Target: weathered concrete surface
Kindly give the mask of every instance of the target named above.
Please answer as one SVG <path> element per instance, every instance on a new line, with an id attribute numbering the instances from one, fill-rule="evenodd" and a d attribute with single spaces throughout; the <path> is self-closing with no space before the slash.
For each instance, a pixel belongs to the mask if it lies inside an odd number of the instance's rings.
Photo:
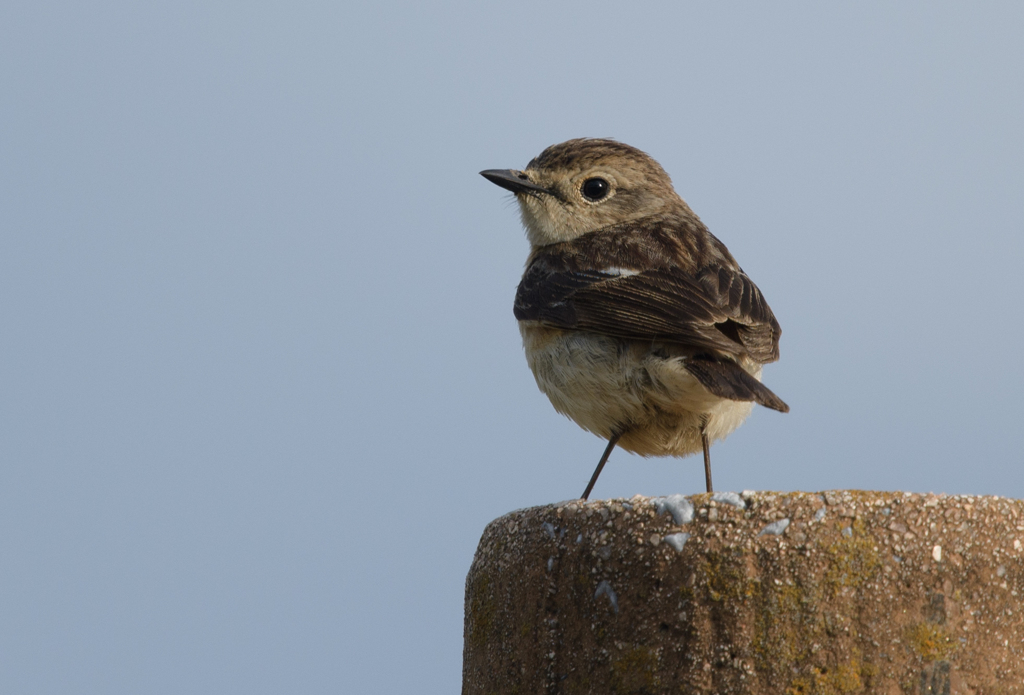
<path id="1" fill-rule="evenodd" d="M 744 509 L 701 494 L 688 498 L 696 511 L 692 522 L 678 524 L 668 511 L 657 513 L 656 498 L 571 502 L 517 511 L 496 520 L 486 528 L 467 579 L 463 693 L 695 693 L 781 695 L 876 693 L 891 695 L 1024 693 L 1024 502 L 1003 498 L 836 491 L 821 493 L 745 493 L 734 498 Z M 786 518 L 791 521 L 780 535 L 761 534 L 765 527 Z"/>

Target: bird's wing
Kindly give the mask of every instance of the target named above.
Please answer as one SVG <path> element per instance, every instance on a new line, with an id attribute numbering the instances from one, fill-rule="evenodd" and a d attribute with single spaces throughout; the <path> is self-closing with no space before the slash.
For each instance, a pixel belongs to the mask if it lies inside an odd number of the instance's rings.
<path id="1" fill-rule="evenodd" d="M 761 364 L 778 360 L 778 346 L 781 329 L 760 291 L 742 270 L 721 265 L 705 267 L 693 275 L 676 266 L 661 267 L 638 272 L 616 268 L 579 268 L 550 257 L 540 256 L 530 264 L 518 288 L 515 304 L 516 319 L 535 321 L 557 328 L 589 331 L 625 338 L 675 342 L 702 351 L 735 356 L 746 355 Z"/>

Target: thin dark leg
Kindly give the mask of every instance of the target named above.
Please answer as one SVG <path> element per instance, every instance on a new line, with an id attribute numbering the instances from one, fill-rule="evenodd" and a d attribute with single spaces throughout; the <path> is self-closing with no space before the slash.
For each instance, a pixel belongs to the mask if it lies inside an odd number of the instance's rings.
<path id="1" fill-rule="evenodd" d="M 582 496 L 582 500 L 587 500 L 598 478 L 610 455 L 617 442 L 621 436 L 621 433 L 613 433 L 594 473 Z"/>
<path id="2" fill-rule="evenodd" d="M 713 492 L 710 459 L 710 447 L 706 432 L 702 428 L 701 436 L 704 458 L 704 464 L 707 492 L 709 493 Z"/>

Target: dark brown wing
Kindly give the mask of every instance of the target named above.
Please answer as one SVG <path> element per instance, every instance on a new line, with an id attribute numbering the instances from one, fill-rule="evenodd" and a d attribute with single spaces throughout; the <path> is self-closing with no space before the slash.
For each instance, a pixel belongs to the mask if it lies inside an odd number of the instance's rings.
<path id="1" fill-rule="evenodd" d="M 756 285 L 740 269 L 721 266 L 704 268 L 694 276 L 677 267 L 663 267 L 630 274 L 612 269 L 578 269 L 556 257 L 541 255 L 529 266 L 518 289 L 515 306 L 516 319 L 537 321 L 553 327 L 589 331 L 626 338 L 660 340 L 679 343 L 700 351 L 707 350 L 736 356 L 745 354 L 761 364 L 777 360 L 780 327 Z"/>

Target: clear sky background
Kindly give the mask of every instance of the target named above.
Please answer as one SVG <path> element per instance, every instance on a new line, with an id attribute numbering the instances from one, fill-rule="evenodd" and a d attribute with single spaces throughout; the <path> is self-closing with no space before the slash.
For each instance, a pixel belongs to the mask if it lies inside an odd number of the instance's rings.
<path id="1" fill-rule="evenodd" d="M 460 688 L 464 578 L 485 523 L 511 510 L 579 495 L 605 443 L 553 412 L 526 367 L 511 306 L 528 248 L 509 194 L 477 176 L 481 169 L 521 167 L 548 145 L 578 136 L 614 137 L 649 152 L 664 165 L 682 195 L 760 286 L 783 326 L 780 360 L 763 378 L 793 409 L 787 416 L 761 409 L 713 453 L 717 489 L 823 490 L 831 487 L 1024 496 L 1023 345 L 1024 341 L 1024 3 L 690 3 L 18 2 L 0 6 L 0 691 L 7 693 L 453 693 Z M 700 459 L 647 460 L 616 452 L 593 493 L 598 497 L 702 492 Z"/>

